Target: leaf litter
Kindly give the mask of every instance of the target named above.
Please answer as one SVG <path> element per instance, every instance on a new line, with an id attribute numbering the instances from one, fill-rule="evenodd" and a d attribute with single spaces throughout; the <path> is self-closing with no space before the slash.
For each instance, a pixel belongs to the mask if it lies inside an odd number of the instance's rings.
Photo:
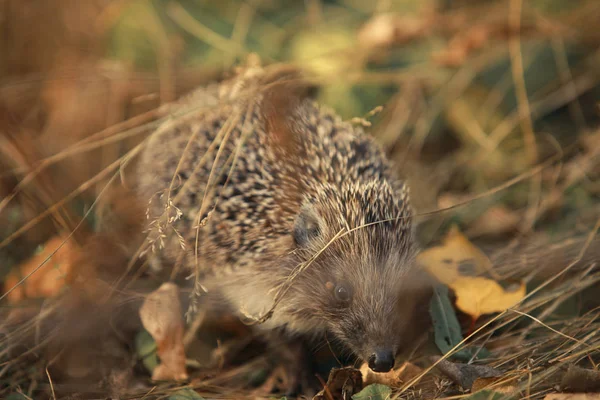
<path id="1" fill-rule="evenodd" d="M 490 260 L 482 251 L 478 249 L 459 231 L 457 227 L 453 227 L 444 238 L 442 245 L 427 249 L 420 253 L 417 261 L 442 283 L 446 284 L 456 294 L 456 307 L 463 312 L 468 314 L 476 321 L 480 316 L 504 311 L 515 305 L 526 296 L 526 286 L 523 282 L 504 288 L 495 280 L 482 275 L 498 275 L 494 271 Z"/>
<path id="2" fill-rule="evenodd" d="M 157 381 L 164 380 L 187 380 L 185 351 L 183 341 L 184 327 L 183 316 L 179 299 L 179 289 L 172 283 L 166 283 L 147 296 L 140 310 L 140 316 L 145 329 L 152 335 L 157 347 L 157 354 L 160 360 L 160 364 L 156 365 L 152 371 L 152 379 Z"/>
<path id="3" fill-rule="evenodd" d="M 531 398 L 596 398 L 597 385 L 597 306 L 599 240 L 590 233 L 599 213 L 598 103 L 597 52 L 600 38 L 588 29 L 598 12 L 597 1 L 584 1 L 573 6 L 563 0 L 523 3 L 519 34 L 509 22 L 510 10 L 503 1 L 451 6 L 435 2 L 384 2 L 380 5 L 347 0 L 278 5 L 240 2 L 238 8 L 188 2 L 124 4 L 96 0 L 70 6 L 30 9 L 14 0 L 7 3 L 9 17 L 0 21 L 7 35 L 2 41 L 10 56 L 0 62 L 3 83 L 0 87 L 0 271 L 8 301 L 2 310 L 17 316 L 1 325 L 1 397 L 32 398 L 86 392 L 97 398 L 107 394 L 125 398 L 254 398 L 272 369 L 263 350 L 243 326 L 218 315 L 208 316 L 184 353 L 182 309 L 171 288 L 156 291 L 160 284 L 178 277 L 134 263 L 132 200 L 115 189 L 116 208 L 95 212 L 84 227 L 40 268 L 36 270 L 99 196 L 108 174 L 93 176 L 104 166 L 123 167 L 119 174 L 124 187 L 129 180 L 124 151 L 137 146 L 166 108 L 155 109 L 199 84 L 217 79 L 239 56 L 253 50 L 267 59 L 288 60 L 312 69 L 324 86 L 319 99 L 351 118 L 386 105 L 368 125 L 393 160 L 445 170 L 444 178 L 410 182 L 415 202 L 450 209 L 427 216 L 419 233 L 424 244 L 441 237 L 441 246 L 428 245 L 418 259 L 439 282 L 429 309 L 433 323 L 432 336 L 387 374 L 374 374 L 366 368 L 345 370 L 345 379 L 329 376 L 336 396 L 359 398 L 437 398 L 474 392 L 469 398 L 496 398 L 514 393 Z M 523 73 L 540 161 L 558 153 L 558 159 L 535 172 L 525 160 L 527 140 L 520 130 L 521 118 L 507 44 L 518 36 L 523 57 Z M 91 335 L 92 329 L 77 330 L 96 317 L 113 335 L 81 344 L 68 335 Z M 537 203 L 527 178 L 505 186 L 505 181 L 522 174 L 541 178 Z M 85 350 L 99 348 L 113 362 L 96 369 L 86 361 L 100 357 Z M 182 26 L 182 11 L 204 28 L 199 38 Z M 101 233 L 110 241 L 89 248 L 80 237 Z M 237 350 L 217 364 L 209 359 L 226 347 Z M 185 379 L 190 383 L 151 382 L 150 378 Z M 321 352 L 316 361 L 331 365 L 331 352 Z M 94 313 L 102 304 L 110 310 L 108 319 Z M 534 224 L 526 231 L 521 220 L 534 214 Z M 430 355 L 448 357 L 432 369 Z M 132 357 L 144 367 L 132 375 Z M 192 60 L 201 60 L 202 68 L 189 68 Z M 65 379 L 87 375 L 88 382 Z M 48 20 L 68 23 L 44 26 Z M 91 265 L 94 274 L 81 273 Z"/>

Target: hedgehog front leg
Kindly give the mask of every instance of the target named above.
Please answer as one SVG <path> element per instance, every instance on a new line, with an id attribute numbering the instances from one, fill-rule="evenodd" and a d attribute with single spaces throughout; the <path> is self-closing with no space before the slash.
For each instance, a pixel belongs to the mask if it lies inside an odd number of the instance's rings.
<path id="1" fill-rule="evenodd" d="M 284 388 L 286 396 L 293 397 L 301 395 L 311 399 L 316 393 L 319 386 L 319 383 L 315 375 L 314 367 L 310 355 L 310 351 L 305 341 L 297 338 L 293 339 L 280 332 L 274 331 L 266 334 L 267 345 L 274 362 L 281 367 L 285 375 L 286 387 Z"/>

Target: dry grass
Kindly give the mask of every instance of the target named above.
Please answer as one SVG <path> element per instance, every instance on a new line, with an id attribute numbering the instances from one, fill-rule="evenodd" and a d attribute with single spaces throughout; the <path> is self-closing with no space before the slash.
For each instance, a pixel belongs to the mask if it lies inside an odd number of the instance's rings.
<path id="1" fill-rule="evenodd" d="M 69 274 L 64 295 L 15 305 L 5 300 L 16 287 L 5 287 L 0 296 L 0 313 L 5 318 L 0 337 L 0 396 L 18 392 L 32 398 L 60 398 L 75 392 L 86 398 L 167 398 L 179 385 L 151 384 L 132 346 L 140 327 L 136 311 L 145 294 L 177 273 L 158 274 L 139 257 L 150 244 L 141 234 L 146 204 L 137 204 L 130 192 L 135 157 L 149 134 L 196 110 L 181 110 L 173 101 L 197 86 L 223 76 L 240 59 L 257 52 L 264 62 L 287 61 L 312 71 L 323 86 L 321 100 L 371 130 L 408 180 L 421 222 L 419 233 L 424 245 L 436 241 L 452 222 L 472 228 L 493 207 L 502 204 L 519 223 L 483 231 L 474 239 L 489 255 L 502 278 L 528 281 L 528 298 L 503 313 L 482 319 L 464 342 L 470 347 L 485 346 L 492 354 L 479 362 L 496 367 L 516 380 L 521 398 L 540 398 L 556 389 L 570 363 L 598 370 L 598 301 L 600 246 L 596 234 L 599 218 L 600 137 L 598 100 L 600 92 L 600 37 L 590 29 L 600 5 L 590 0 L 572 7 L 568 1 L 529 2 L 480 2 L 450 7 L 443 2 L 363 1 L 353 0 L 293 2 L 249 1 L 209 2 L 169 1 L 164 3 L 84 1 L 35 10 L 17 1 L 7 0 L 0 23 L 7 36 L 1 40 L 0 87 L 0 279 L 30 257 L 48 239 L 61 233 L 81 249 L 75 272 Z M 266 357 L 248 342 L 248 329 L 235 322 L 207 316 L 195 325 L 203 339 L 188 349 L 192 354 L 221 354 L 214 348 L 214 328 L 231 337 L 226 348 L 240 347 L 230 360 L 204 360 L 190 366 L 193 377 L 189 386 L 208 398 L 267 398 L 258 388 L 271 368 Z M 416 379 L 395 392 L 398 398 L 461 396 L 460 390 L 437 377 L 419 386 Z M 17 284 L 26 286 L 28 277 L 52 266 L 54 252 Z M 428 346 L 416 350 L 411 361 L 427 364 Z M 164 234 L 175 216 L 168 210 L 164 221 L 155 222 Z M 214 145 L 229 138 L 227 123 Z M 61 23 L 46 26 L 52 17 Z M 235 156 L 226 163 L 233 170 Z M 370 32 L 362 28 L 371 20 Z M 383 104 L 383 112 L 371 112 Z"/>

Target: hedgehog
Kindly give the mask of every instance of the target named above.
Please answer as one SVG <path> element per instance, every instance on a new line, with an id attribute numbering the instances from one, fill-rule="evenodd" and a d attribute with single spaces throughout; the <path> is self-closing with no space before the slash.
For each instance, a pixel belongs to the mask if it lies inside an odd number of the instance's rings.
<path id="1" fill-rule="evenodd" d="M 279 65 L 268 67 L 252 66 L 242 70 L 229 79 L 197 89 L 174 106 L 178 117 L 169 119 L 148 138 L 138 164 L 138 194 L 148 203 L 149 241 L 162 260 L 194 272 L 197 294 L 218 292 L 244 320 L 252 320 L 260 331 L 284 336 L 291 344 L 298 338 L 319 339 L 328 334 L 376 372 L 391 371 L 398 354 L 407 347 L 419 332 L 414 321 L 425 301 L 419 294 L 423 277 L 416 264 L 417 245 L 408 188 L 376 142 L 359 126 L 344 121 L 333 111 L 315 102 L 317 88 L 299 70 Z"/>

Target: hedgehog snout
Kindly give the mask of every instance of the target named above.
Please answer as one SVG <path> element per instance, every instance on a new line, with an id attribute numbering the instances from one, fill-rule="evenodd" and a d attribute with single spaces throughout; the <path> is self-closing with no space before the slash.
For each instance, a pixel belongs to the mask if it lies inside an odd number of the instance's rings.
<path id="1" fill-rule="evenodd" d="M 385 348 L 379 348 L 370 356 L 368 360 L 368 364 L 369 368 L 375 372 L 389 372 L 394 366 L 395 361 L 395 357 L 394 353 L 391 349 Z"/>

